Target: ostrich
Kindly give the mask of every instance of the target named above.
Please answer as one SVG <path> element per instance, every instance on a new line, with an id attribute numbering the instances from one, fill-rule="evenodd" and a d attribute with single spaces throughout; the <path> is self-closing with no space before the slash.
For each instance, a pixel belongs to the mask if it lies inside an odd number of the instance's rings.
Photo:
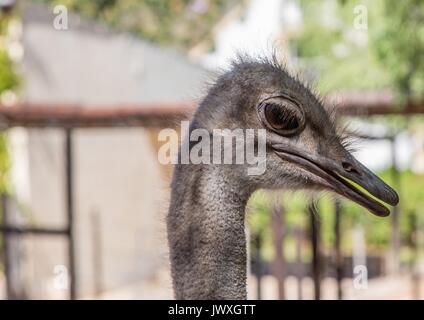
<path id="1" fill-rule="evenodd" d="M 256 176 L 246 174 L 246 165 L 234 164 L 177 164 L 174 169 L 170 206 L 167 218 L 167 230 L 174 292 L 177 299 L 247 299 L 246 281 L 247 265 L 245 226 L 245 207 L 250 196 L 256 189 L 308 189 L 333 191 L 361 205 L 377 216 L 388 216 L 389 211 L 378 199 L 392 205 L 398 204 L 398 196 L 395 191 L 354 158 L 347 150 L 330 114 L 310 89 L 288 73 L 275 59 L 244 59 L 235 61 L 230 70 L 220 76 L 211 87 L 195 112 L 188 131 L 200 128 L 206 129 L 211 135 L 215 128 L 245 128 L 266 129 L 266 169 L 264 173 Z M 357 186 L 362 187 L 366 192 L 359 190 Z"/>

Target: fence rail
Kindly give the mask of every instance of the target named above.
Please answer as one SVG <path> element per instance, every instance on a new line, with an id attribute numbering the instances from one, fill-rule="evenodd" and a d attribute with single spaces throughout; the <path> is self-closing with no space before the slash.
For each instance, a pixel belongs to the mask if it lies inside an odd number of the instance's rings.
<path id="1" fill-rule="evenodd" d="M 72 132 L 74 128 L 145 127 L 160 127 L 175 126 L 179 120 L 188 119 L 190 114 L 194 111 L 195 103 L 165 104 L 124 105 L 112 105 L 106 106 L 48 103 L 50 104 L 18 104 L 11 106 L 0 106 L 0 130 L 5 130 L 15 127 L 38 128 L 63 128 L 66 137 L 64 146 L 65 158 L 66 209 L 67 225 L 62 229 L 51 229 L 43 227 L 24 226 L 20 227 L 7 224 L 7 205 L 3 203 L 3 224 L 0 228 L 0 233 L 4 235 L 6 245 L 10 234 L 18 234 L 23 235 L 30 234 L 61 235 L 67 237 L 69 246 L 67 251 L 70 275 L 70 298 L 74 300 L 77 296 L 77 280 L 73 224 L 74 209 L 73 190 L 73 166 L 72 143 Z M 328 96 L 325 100 L 332 104 L 336 102 L 338 112 L 343 115 L 363 116 L 368 115 L 381 115 L 396 114 L 400 115 L 417 114 L 424 114 L 424 102 L 406 102 L 402 108 L 397 107 L 393 96 L 389 94 L 339 94 L 335 96 Z M 5 253 L 6 279 L 8 279 L 8 251 L 6 246 Z M 12 297 L 10 289 L 8 297 Z"/>

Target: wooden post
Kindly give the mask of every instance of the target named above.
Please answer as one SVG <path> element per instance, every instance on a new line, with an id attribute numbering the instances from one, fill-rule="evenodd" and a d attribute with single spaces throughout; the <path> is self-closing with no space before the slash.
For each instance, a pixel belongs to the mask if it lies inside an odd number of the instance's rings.
<path id="1" fill-rule="evenodd" d="M 308 208 L 310 219 L 310 234 L 312 250 L 312 276 L 314 284 L 314 300 L 320 300 L 321 296 L 321 289 L 320 285 L 321 279 L 321 260 L 319 244 L 319 236 L 320 238 L 319 231 L 320 233 L 319 226 L 319 222 L 317 218 L 317 211 L 316 206 L 314 200 L 311 200 Z"/>
<path id="2" fill-rule="evenodd" d="M 65 179 L 66 201 L 67 223 L 67 227 L 69 236 L 68 241 L 68 258 L 70 281 L 69 292 L 69 296 L 71 300 L 75 300 L 77 297 L 77 284 L 76 275 L 75 250 L 74 227 L 74 207 L 73 170 L 73 166 L 72 129 L 65 129 Z"/>
<path id="3" fill-rule="evenodd" d="M 393 209 L 391 216 L 392 227 L 391 238 L 391 252 L 389 264 L 389 271 L 392 273 L 397 273 L 400 267 L 399 263 L 400 259 L 399 259 L 401 243 L 400 235 L 399 218 L 399 205 L 395 205 Z M 390 138 L 391 146 L 392 175 L 393 183 L 399 195 L 401 194 L 400 185 L 400 177 L 398 168 L 397 164 L 396 149 L 396 137 Z"/>
<path id="4" fill-rule="evenodd" d="M 334 227 L 335 241 L 334 245 L 335 257 L 335 266 L 337 286 L 337 297 L 339 300 L 343 299 L 342 285 L 343 277 L 343 258 L 341 250 L 341 204 L 340 200 L 336 197 L 335 204 L 335 214 Z"/>
<path id="5" fill-rule="evenodd" d="M 417 218 L 416 214 L 413 210 L 409 216 L 410 234 L 409 239 L 409 243 L 412 257 L 410 262 L 411 284 L 411 293 L 412 299 L 419 300 L 420 298 L 420 280 L 421 282 L 419 271 L 417 267 L 417 263 L 419 260 L 418 237 Z"/>
<path id="6" fill-rule="evenodd" d="M 91 217 L 92 225 L 92 237 L 93 259 L 93 287 L 95 295 L 98 296 L 103 292 L 103 268 L 102 255 L 103 251 L 102 244 L 102 238 L 100 214 L 97 210 L 92 213 Z"/>
<path id="7" fill-rule="evenodd" d="M 272 217 L 271 221 L 272 223 L 272 229 L 273 239 L 275 251 L 275 257 L 273 266 L 274 268 L 274 274 L 277 280 L 278 284 L 278 296 L 279 300 L 285 300 L 285 269 L 284 246 L 284 210 L 280 201 L 279 202 L 277 196 L 273 202 Z"/>
<path id="8" fill-rule="evenodd" d="M 257 300 L 261 300 L 262 298 L 262 285 L 261 281 L 262 277 L 262 265 L 261 252 L 262 244 L 261 233 L 259 232 L 255 235 L 254 239 L 255 245 L 255 249 L 256 271 L 255 269 L 257 284 Z"/>
<path id="9" fill-rule="evenodd" d="M 360 290 L 366 289 L 368 286 L 368 277 L 367 256 L 366 239 L 364 234 L 364 230 L 362 225 L 358 223 L 352 230 L 352 258 L 354 279 L 353 280 L 353 285 L 355 289 L 355 295 L 359 294 Z"/>
<path id="10" fill-rule="evenodd" d="M 302 282 L 304 274 L 303 262 L 302 255 L 303 233 L 302 229 L 298 226 L 295 230 L 296 244 L 296 262 L 297 268 L 296 272 L 297 282 L 297 292 L 298 300 L 302 300 L 303 298 Z"/>
<path id="11" fill-rule="evenodd" d="M 6 296 L 8 300 L 13 300 L 18 298 L 14 291 L 13 285 L 12 262 L 10 246 L 11 246 L 9 239 L 10 235 L 6 232 L 3 233 L 4 257 L 4 268 L 6 291 Z M 9 225 L 8 202 L 8 198 L 6 194 L 2 194 L 1 198 L 2 214 L 2 221 L 3 225 Z"/>

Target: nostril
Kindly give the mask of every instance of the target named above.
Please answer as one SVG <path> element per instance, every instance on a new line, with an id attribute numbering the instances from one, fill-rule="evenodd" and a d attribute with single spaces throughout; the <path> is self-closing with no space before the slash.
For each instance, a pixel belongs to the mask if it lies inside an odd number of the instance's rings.
<path id="1" fill-rule="evenodd" d="M 344 162 L 343 160 L 342 165 L 342 166 L 345 170 L 345 171 L 358 175 L 360 175 L 360 173 L 355 169 L 353 165 L 348 162 Z"/>

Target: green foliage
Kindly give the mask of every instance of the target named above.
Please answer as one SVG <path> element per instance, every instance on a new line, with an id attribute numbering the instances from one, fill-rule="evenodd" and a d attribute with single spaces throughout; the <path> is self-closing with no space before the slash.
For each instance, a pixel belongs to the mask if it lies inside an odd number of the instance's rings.
<path id="1" fill-rule="evenodd" d="M 92 0 L 92 1 L 80 0 L 38 0 L 53 5 L 60 4 L 88 18 L 96 19 L 105 23 L 117 29 L 133 33 L 145 39 L 148 39 L 154 42 L 172 45 L 183 49 L 187 49 L 206 38 L 208 38 L 213 27 L 229 8 L 241 0 L 230 0 L 228 1 L 220 0 L 199 1 L 191 0 Z"/>
<path id="2" fill-rule="evenodd" d="M 18 80 L 17 76 L 14 72 L 12 67 L 12 63 L 9 58 L 7 54 L 4 50 L 0 50 L 0 93 L 4 91 L 5 90 L 15 88 L 18 84 Z"/>
<path id="3" fill-rule="evenodd" d="M 342 199 L 342 249 L 348 254 L 352 249 L 352 229 L 357 225 L 362 225 L 367 242 L 368 250 L 384 250 L 389 243 L 391 235 L 391 219 L 378 217 L 371 214 L 365 209 L 349 200 Z M 418 218 L 418 223 L 422 225 L 424 220 L 420 218 L 424 216 L 424 188 L 421 187 L 424 180 L 424 175 L 418 175 L 409 171 L 405 171 L 400 174 L 401 184 L 399 188 L 401 198 L 400 207 L 400 222 L 402 235 L 405 240 L 410 233 L 410 214 L 416 214 Z M 281 192 L 282 204 L 286 212 L 285 219 L 285 228 L 289 234 L 286 245 L 286 253 L 289 260 L 294 260 L 294 249 L 293 232 L 296 227 L 300 227 L 307 232 L 309 225 L 309 218 L 307 208 L 309 198 L 300 192 Z M 273 257 L 272 246 L 272 238 L 270 233 L 271 215 L 271 200 L 266 191 L 257 191 L 249 201 L 249 210 L 248 221 L 250 228 L 253 233 L 261 232 L 264 239 L 264 258 L 269 260 Z M 334 243 L 334 197 L 321 194 L 317 203 L 318 214 L 317 218 L 321 225 L 321 238 L 324 251 L 331 250 Z M 391 168 L 380 174 L 381 178 L 389 184 L 393 185 L 393 173 Z"/>
<path id="4" fill-rule="evenodd" d="M 263 257 L 268 260 L 271 260 L 274 255 L 272 242 L 271 223 L 272 225 L 271 215 L 272 209 L 275 199 L 269 192 L 262 190 L 257 190 L 249 200 L 247 220 L 252 234 L 261 234 L 263 245 Z M 301 192 L 294 193 L 287 191 L 279 193 L 283 211 L 285 212 L 284 219 L 284 225 L 288 233 L 289 232 L 294 232 L 295 228 L 298 227 L 303 228 L 306 224 L 306 220 L 307 216 L 304 213 L 304 207 L 307 197 Z M 290 238 L 286 250 L 287 255 L 285 256 L 289 259 L 294 259 L 294 242 L 290 242 Z"/>
<path id="5" fill-rule="evenodd" d="M 18 83 L 18 78 L 14 71 L 12 66 L 12 62 L 9 58 L 3 43 L 4 43 L 4 40 L 0 42 L 0 95 L 3 91 L 17 87 Z M 0 38 L 5 36 L 7 31 L 7 27 L 10 20 L 12 16 L 0 13 Z"/>
<path id="6" fill-rule="evenodd" d="M 291 39 L 291 44 L 305 63 L 304 68 L 314 71 L 314 78 L 319 79 L 317 85 L 321 91 L 326 92 L 342 89 L 369 89 L 392 88 L 403 97 L 421 97 L 424 89 L 424 68 L 422 60 L 424 53 L 424 2 L 420 0 L 408 0 L 404 1 L 388 0 L 347 0 L 341 1 L 300 1 L 304 16 L 304 28 L 299 35 Z M 361 13 L 357 11 L 359 5 L 366 9 L 367 29 L 355 28 L 355 21 Z"/>
<path id="7" fill-rule="evenodd" d="M 14 71 L 13 68 L 12 62 L 9 58 L 5 48 L 0 46 L 0 94 L 6 90 L 15 89 L 19 85 L 18 77 Z M 7 147 L 7 137 L 5 133 L 0 133 L 0 193 L 6 191 L 8 186 L 7 179 L 10 163 Z M 5 36 L 7 29 L 7 25 L 11 16 L 2 16 L 0 13 L 0 37 Z"/>
<path id="8" fill-rule="evenodd" d="M 421 95 L 424 88 L 424 66 L 423 62 L 424 50 L 424 2 L 421 0 L 405 0 L 401 1 L 393 0 L 384 0 L 378 8 L 380 16 L 383 17 L 375 27 L 374 32 L 370 33 L 372 49 L 383 66 L 389 70 L 393 82 L 403 95 Z"/>
<path id="9" fill-rule="evenodd" d="M 9 190 L 8 178 L 8 174 L 10 166 L 10 160 L 9 156 L 8 151 L 7 137 L 5 133 L 1 133 L 0 136 L 0 194 Z"/>

